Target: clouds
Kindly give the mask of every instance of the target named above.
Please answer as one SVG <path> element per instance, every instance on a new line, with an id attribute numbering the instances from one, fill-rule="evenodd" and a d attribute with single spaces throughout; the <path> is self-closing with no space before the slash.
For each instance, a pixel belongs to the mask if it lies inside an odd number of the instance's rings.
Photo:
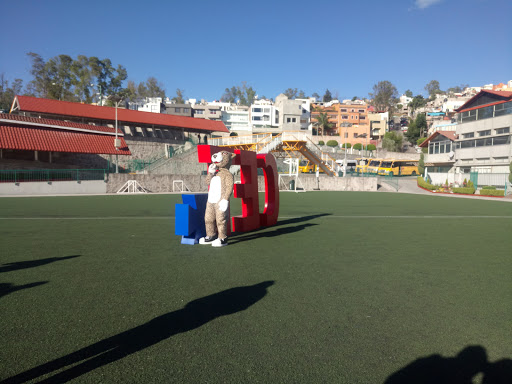
<path id="1" fill-rule="evenodd" d="M 443 0 L 415 0 L 415 6 L 419 9 L 425 9 L 433 5 L 442 1 Z"/>

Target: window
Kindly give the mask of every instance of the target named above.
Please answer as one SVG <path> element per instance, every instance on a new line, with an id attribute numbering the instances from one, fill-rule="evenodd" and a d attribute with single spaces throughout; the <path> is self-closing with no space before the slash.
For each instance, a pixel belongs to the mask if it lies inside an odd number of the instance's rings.
<path id="1" fill-rule="evenodd" d="M 484 136 L 488 136 L 491 135 L 491 130 L 485 130 L 483 131 L 479 131 L 478 133 L 480 137 Z"/>
<path id="2" fill-rule="evenodd" d="M 252 116 L 252 120 L 255 121 L 259 121 L 261 120 L 261 116 Z"/>
<path id="3" fill-rule="evenodd" d="M 196 115 L 202 115 L 204 114 L 204 110 L 195 110 L 194 113 Z"/>
<path id="4" fill-rule="evenodd" d="M 188 108 L 183 108 L 183 113 L 189 113 L 190 111 L 190 109 Z"/>
<path id="5" fill-rule="evenodd" d="M 468 141 L 464 141 L 460 142 L 460 148 L 470 148 L 475 146 L 475 140 L 466 140 Z"/>
<path id="6" fill-rule="evenodd" d="M 495 130 L 495 131 L 497 135 L 510 133 L 510 127 L 505 127 L 507 128 L 500 128 Z"/>
<path id="7" fill-rule="evenodd" d="M 347 112 L 347 109 L 342 109 L 339 111 L 343 112 Z"/>
<path id="8" fill-rule="evenodd" d="M 361 120 L 365 120 L 365 116 L 360 116 L 359 119 Z"/>
<path id="9" fill-rule="evenodd" d="M 363 109 L 358 110 L 359 113 L 363 113 L 366 111 Z"/>
<path id="10" fill-rule="evenodd" d="M 476 120 L 476 110 L 469 110 L 471 111 L 462 112 L 461 115 L 461 122 L 463 123 Z"/>
<path id="11" fill-rule="evenodd" d="M 265 113 L 270 113 L 270 108 L 264 108 L 263 111 Z"/>
<path id="12" fill-rule="evenodd" d="M 342 119 L 348 119 L 348 115 L 342 115 Z"/>
<path id="13" fill-rule="evenodd" d="M 210 110 L 210 114 L 217 114 L 219 111 L 220 110 Z"/>
<path id="14" fill-rule="evenodd" d="M 348 138 L 348 133 L 344 133 L 344 138 Z"/>
<path id="15" fill-rule="evenodd" d="M 358 137 L 358 134 L 357 133 L 353 133 L 353 137 L 356 138 Z"/>
<path id="16" fill-rule="evenodd" d="M 491 106 L 487 107 L 478 109 L 478 119 L 492 118 L 493 116 L 493 106 Z"/>
<path id="17" fill-rule="evenodd" d="M 462 138 L 466 139 L 469 138 L 473 138 L 474 136 L 474 132 L 470 132 L 472 133 L 467 133 L 462 135 Z"/>
<path id="18" fill-rule="evenodd" d="M 181 108 L 177 107 L 176 109 L 175 107 L 175 113 L 181 113 Z"/>
<path id="19" fill-rule="evenodd" d="M 262 112 L 262 108 L 254 108 L 253 107 L 252 112 L 256 113 L 260 113 Z"/>
<path id="20" fill-rule="evenodd" d="M 507 136 L 502 136 L 494 137 L 493 140 L 493 145 L 499 145 L 510 144 L 510 140 L 511 136 L 509 135 Z"/>

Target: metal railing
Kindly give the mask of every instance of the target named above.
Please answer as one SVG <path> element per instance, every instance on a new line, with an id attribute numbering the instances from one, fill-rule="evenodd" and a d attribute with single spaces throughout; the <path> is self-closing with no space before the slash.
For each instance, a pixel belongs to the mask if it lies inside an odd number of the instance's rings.
<path id="1" fill-rule="evenodd" d="M 108 171 L 104 169 L 40 169 L 38 170 L 0 170 L 0 183 L 40 182 L 74 181 L 102 180 L 106 180 Z"/>

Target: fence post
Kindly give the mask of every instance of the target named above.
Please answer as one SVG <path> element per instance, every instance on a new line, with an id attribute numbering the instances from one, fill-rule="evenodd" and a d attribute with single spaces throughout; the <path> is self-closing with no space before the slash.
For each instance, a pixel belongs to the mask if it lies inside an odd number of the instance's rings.
<path id="1" fill-rule="evenodd" d="M 79 171 L 77 168 L 76 173 L 76 179 L 78 183 L 80 181 L 79 176 Z"/>
<path id="2" fill-rule="evenodd" d="M 47 182 L 49 185 L 50 181 L 50 171 L 48 170 L 46 172 L 47 178 Z"/>

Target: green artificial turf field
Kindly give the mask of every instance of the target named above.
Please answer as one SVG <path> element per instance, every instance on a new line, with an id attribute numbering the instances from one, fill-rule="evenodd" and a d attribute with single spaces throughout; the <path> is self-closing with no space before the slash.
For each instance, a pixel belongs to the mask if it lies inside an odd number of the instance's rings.
<path id="1" fill-rule="evenodd" d="M 281 193 L 280 219 L 277 226 L 231 237 L 228 248 L 182 245 L 174 232 L 174 205 L 181 202 L 180 195 L 164 195 L 0 198 L 0 380 L 7 382 L 47 382 L 110 383 L 380 383 L 417 360 L 437 353 L 443 356 L 428 360 L 446 376 L 475 365 L 468 354 L 455 358 L 467 346 L 486 353 L 488 378 L 500 368 L 510 369 L 510 360 L 495 362 L 512 357 L 512 235 L 512 204 L 501 201 L 486 201 L 438 196 L 355 192 L 311 192 L 303 193 Z M 433 374 L 431 367 L 420 363 L 407 369 L 411 378 Z M 240 214 L 239 200 L 233 201 L 232 214 Z"/>

